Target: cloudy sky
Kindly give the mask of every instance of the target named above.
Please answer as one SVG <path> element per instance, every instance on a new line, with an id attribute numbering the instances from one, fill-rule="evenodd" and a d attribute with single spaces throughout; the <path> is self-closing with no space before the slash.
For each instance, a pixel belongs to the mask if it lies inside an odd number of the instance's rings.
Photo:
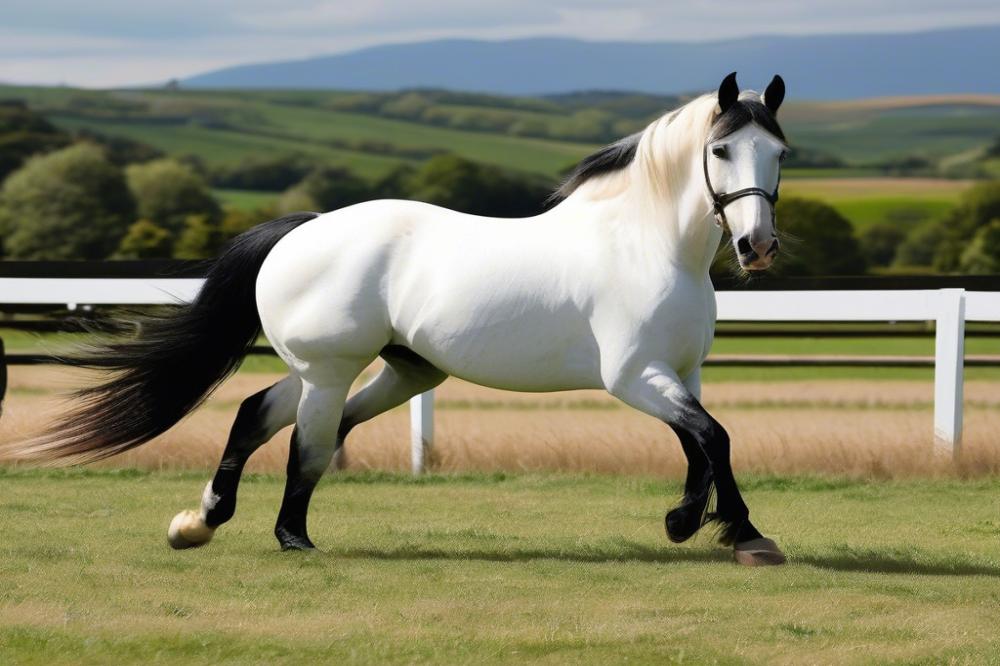
<path id="1" fill-rule="evenodd" d="M 143 0 L 2 0 L 0 7 L 0 81 L 80 85 L 96 87 L 159 82 L 233 64 L 302 58 L 339 52 L 377 44 L 451 37 L 498 39 L 531 36 L 569 36 L 595 40 L 706 40 L 762 34 L 810 34 L 840 32 L 893 32 L 1000 23 L 1000 4 L 995 0 L 677 0 L 498 0 L 476 3 L 466 0 L 174 0 L 148 3 Z"/>

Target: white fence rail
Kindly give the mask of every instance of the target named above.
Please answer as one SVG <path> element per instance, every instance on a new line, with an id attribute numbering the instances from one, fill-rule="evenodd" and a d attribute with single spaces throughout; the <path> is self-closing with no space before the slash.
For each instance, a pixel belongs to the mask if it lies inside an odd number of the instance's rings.
<path id="1" fill-rule="evenodd" d="M 1000 292 L 967 291 L 963 289 L 917 289 L 882 291 L 725 291 L 717 293 L 718 321 L 775 322 L 862 322 L 936 321 L 934 415 L 935 449 L 956 458 L 960 453 L 962 433 L 964 344 L 965 321 L 1000 322 Z M 0 304 L 105 305 L 169 304 L 193 299 L 202 283 L 201 279 L 77 278 L 0 278 Z M 433 444 L 433 390 L 411 399 L 411 448 L 413 473 L 421 473 L 427 452 Z"/>

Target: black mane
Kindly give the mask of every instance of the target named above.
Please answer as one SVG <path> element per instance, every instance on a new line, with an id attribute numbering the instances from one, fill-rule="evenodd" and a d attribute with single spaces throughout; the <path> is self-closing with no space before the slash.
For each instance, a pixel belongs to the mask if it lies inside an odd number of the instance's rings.
<path id="1" fill-rule="evenodd" d="M 584 183 L 594 177 L 624 169 L 634 160 L 642 132 L 638 132 L 613 143 L 584 158 L 550 197 L 552 201 L 565 199 Z M 717 116 L 714 120 L 709 141 L 715 141 L 732 133 L 753 122 L 783 141 L 787 140 L 773 113 L 760 100 L 748 98 L 736 101 L 726 112 Z"/>
<path id="2" fill-rule="evenodd" d="M 638 145 L 642 132 L 638 132 L 617 141 L 584 158 L 573 170 L 567 178 L 551 196 L 552 200 L 563 199 L 567 197 L 587 180 L 600 175 L 624 169 L 634 160 Z"/>

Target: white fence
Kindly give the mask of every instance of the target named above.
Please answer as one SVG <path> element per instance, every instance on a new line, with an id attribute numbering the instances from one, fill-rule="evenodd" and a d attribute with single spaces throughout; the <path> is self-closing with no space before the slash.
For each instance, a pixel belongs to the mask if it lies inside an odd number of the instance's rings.
<path id="1" fill-rule="evenodd" d="M 963 289 L 930 289 L 926 290 L 858 291 L 725 291 L 717 293 L 719 321 L 774 322 L 875 322 L 936 321 L 934 416 L 935 449 L 953 457 L 959 455 L 962 435 L 964 343 L 965 321 L 1000 322 L 1000 292 L 967 291 Z M 168 304 L 193 299 L 202 283 L 202 279 L 0 278 L 0 304 L 125 305 Z M 418 474 L 423 470 L 426 451 L 433 445 L 433 390 L 411 399 L 411 447 L 413 471 Z"/>

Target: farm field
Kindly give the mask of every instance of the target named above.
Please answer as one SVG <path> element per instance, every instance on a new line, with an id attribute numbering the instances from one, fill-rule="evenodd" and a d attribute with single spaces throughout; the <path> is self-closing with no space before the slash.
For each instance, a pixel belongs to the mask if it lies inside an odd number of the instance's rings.
<path id="1" fill-rule="evenodd" d="M 834 207 L 859 230 L 876 223 L 890 221 L 898 224 L 940 217 L 956 204 L 961 194 L 972 185 L 970 181 L 926 178 L 885 178 L 881 177 L 849 178 L 830 177 L 826 178 L 785 178 L 782 183 L 782 195 L 819 199 Z"/>
<path id="2" fill-rule="evenodd" d="M 648 478 L 546 474 L 433 475 L 417 479 L 392 474 L 354 473 L 326 478 L 315 495 L 309 527 L 322 552 L 280 553 L 270 532 L 283 488 L 280 477 L 253 474 L 243 483 L 237 515 L 206 548 L 177 552 L 166 547 L 165 527 L 176 510 L 193 505 L 205 481 L 202 474 L 124 471 L 40 471 L 0 470 L 0 528 L 8 536 L 0 547 L 0 648 L 7 663 L 290 663 L 338 661 L 344 663 L 793 663 L 991 663 L 1000 658 L 996 582 L 1000 574 L 1000 484 L 995 479 L 870 482 L 818 477 L 744 477 L 745 494 L 756 520 L 788 552 L 789 564 L 778 568 L 742 569 L 704 533 L 685 545 L 668 544 L 662 532 L 662 515 L 681 492 L 678 483 Z"/>
<path id="3" fill-rule="evenodd" d="M 830 378 L 807 367 L 799 378 L 757 380 L 736 376 L 743 368 L 731 368 L 733 375 L 723 380 L 706 373 L 704 403 L 733 437 L 733 466 L 742 474 L 838 474 L 861 478 L 904 478 L 916 476 L 985 476 L 1000 472 L 1000 451 L 994 435 L 1000 427 L 1000 377 L 971 379 L 965 385 L 966 412 L 962 459 L 957 468 L 933 456 L 933 384 L 928 373 L 918 379 Z M 444 472 L 490 471 L 563 471 L 650 475 L 681 479 L 687 464 L 673 434 L 658 421 L 624 406 L 600 390 L 537 394 L 497 391 L 450 379 L 436 390 L 435 444 L 430 459 L 432 469 Z M 239 402 L 276 381 L 282 375 L 242 370 L 222 386 L 201 409 L 157 440 L 99 466 L 153 469 L 212 469 L 216 465 Z M 13 367 L 0 426 L 0 445 L 36 434 L 61 412 L 60 393 L 87 380 L 78 372 L 55 367 Z M 341 464 L 346 470 L 409 470 L 409 415 L 405 404 L 357 428 L 348 440 Z M 276 474 L 284 470 L 290 429 L 284 430 L 252 457 L 248 470 Z"/>

